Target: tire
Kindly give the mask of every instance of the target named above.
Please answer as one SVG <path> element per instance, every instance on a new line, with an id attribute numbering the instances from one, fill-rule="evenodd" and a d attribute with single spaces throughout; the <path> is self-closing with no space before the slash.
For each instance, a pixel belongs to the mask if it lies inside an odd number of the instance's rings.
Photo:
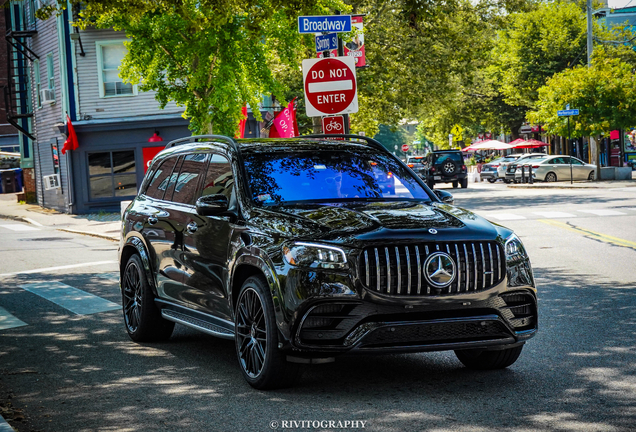
<path id="1" fill-rule="evenodd" d="M 159 309 L 155 304 L 155 297 L 148 283 L 141 258 L 137 254 L 133 254 L 128 260 L 122 278 L 122 307 L 125 327 L 131 339 L 136 342 L 160 341 L 169 339 L 174 329 L 174 322 L 163 319 Z"/>
<path id="2" fill-rule="evenodd" d="M 446 175 L 449 176 L 455 174 L 457 170 L 457 165 L 454 161 L 450 160 L 445 160 L 447 161 L 444 161 L 441 167 L 441 171 Z"/>
<path id="3" fill-rule="evenodd" d="M 591 171 L 588 176 L 588 180 L 594 180 L 595 178 L 595 172 L 593 171 Z"/>
<path id="4" fill-rule="evenodd" d="M 466 178 L 462 179 L 460 181 L 461 188 L 468 188 L 468 179 Z"/>
<path id="5" fill-rule="evenodd" d="M 487 180 L 489 181 L 487 182 L 491 183 L 495 183 L 496 181 L 496 179 L 491 178 Z"/>
<path id="6" fill-rule="evenodd" d="M 458 181 L 453 181 L 452 183 L 452 187 L 455 188 L 457 188 L 459 184 Z"/>
<path id="7" fill-rule="evenodd" d="M 457 357 L 467 368 L 477 370 L 484 370 L 503 369 L 515 363 L 522 351 L 523 345 L 503 350 L 481 350 L 477 349 L 461 350 L 456 350 L 455 353 Z"/>
<path id="8" fill-rule="evenodd" d="M 545 182 L 555 182 L 557 181 L 557 177 L 555 173 L 551 172 L 550 172 L 546 174 L 545 178 Z"/>
<path id="9" fill-rule="evenodd" d="M 296 381 L 300 368 L 298 364 L 287 362 L 285 353 L 277 348 L 278 331 L 274 314 L 273 302 L 266 281 L 261 276 L 253 276 L 246 280 L 239 293 L 235 313 L 235 344 L 239 366 L 245 379 L 252 387 L 262 390 L 289 387 Z"/>
<path id="10" fill-rule="evenodd" d="M 511 181 L 513 180 L 505 179 L 503 180 L 505 184 L 509 184 L 513 182 Z"/>

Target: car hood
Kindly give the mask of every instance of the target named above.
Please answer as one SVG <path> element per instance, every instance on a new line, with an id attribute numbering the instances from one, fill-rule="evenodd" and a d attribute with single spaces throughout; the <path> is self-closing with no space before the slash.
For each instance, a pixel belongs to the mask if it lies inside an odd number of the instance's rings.
<path id="1" fill-rule="evenodd" d="M 508 233 L 502 233 L 503 228 L 492 224 L 478 215 L 458 207 L 441 203 L 393 202 L 379 202 L 359 204 L 329 204 L 256 210 L 250 219 L 250 224 L 257 228 L 275 235 L 303 241 L 323 241 L 358 247 L 366 245 L 388 242 L 409 243 L 409 242 L 475 240 L 493 240 Z"/>

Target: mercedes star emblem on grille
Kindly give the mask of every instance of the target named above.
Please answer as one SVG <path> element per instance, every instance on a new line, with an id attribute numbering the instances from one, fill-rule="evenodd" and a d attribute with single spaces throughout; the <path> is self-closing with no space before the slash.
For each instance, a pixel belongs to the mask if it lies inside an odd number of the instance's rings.
<path id="1" fill-rule="evenodd" d="M 452 258 L 447 254 L 443 252 L 435 252 L 427 258 L 424 264 L 423 272 L 426 279 L 433 287 L 440 288 L 446 287 L 454 281 L 456 274 L 456 267 Z"/>

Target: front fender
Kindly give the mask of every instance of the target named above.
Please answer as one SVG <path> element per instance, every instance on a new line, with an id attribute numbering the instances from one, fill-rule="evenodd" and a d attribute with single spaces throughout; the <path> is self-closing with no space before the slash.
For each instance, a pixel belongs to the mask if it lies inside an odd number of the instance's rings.
<path id="1" fill-rule="evenodd" d="M 290 339 L 289 317 L 285 316 L 284 298 L 274 264 L 266 253 L 256 248 L 244 248 L 236 259 L 233 269 L 236 269 L 243 265 L 248 265 L 256 268 L 262 272 L 266 279 L 272 297 L 277 325 L 283 336 L 288 340 Z M 237 272 L 233 270 L 230 286 L 234 287 L 234 282 Z M 235 298 L 231 294 L 229 298 Z M 231 308 L 234 310 L 234 303 Z"/>
<path id="2" fill-rule="evenodd" d="M 124 246 L 122 249 L 122 259 L 127 247 L 134 247 L 141 259 L 147 279 L 154 294 L 157 295 L 156 280 L 152 269 L 149 249 L 144 239 L 135 232 L 130 232 L 124 240 Z M 121 272 L 126 264 L 127 263 L 121 262 Z"/>

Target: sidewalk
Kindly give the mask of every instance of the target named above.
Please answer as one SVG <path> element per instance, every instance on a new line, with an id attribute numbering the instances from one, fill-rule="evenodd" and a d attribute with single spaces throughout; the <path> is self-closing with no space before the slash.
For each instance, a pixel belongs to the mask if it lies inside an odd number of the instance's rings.
<path id="1" fill-rule="evenodd" d="M 16 194 L 0 194 L 0 218 L 9 219 L 20 221 L 38 226 L 51 227 L 63 231 L 83 234 L 118 241 L 121 229 L 120 217 L 120 213 L 102 213 L 82 215 L 72 215 L 58 212 L 54 210 L 45 209 L 37 205 L 23 204 L 18 204 Z"/>
<path id="2" fill-rule="evenodd" d="M 509 184 L 507 188 L 534 189 L 580 189 L 584 188 L 593 189 L 608 189 L 632 187 L 636 187 L 636 180 L 605 180 L 597 182 L 593 180 L 586 180 L 584 181 L 574 181 L 572 184 L 568 181 L 556 182 L 552 183 L 538 182 L 531 184 Z"/>

